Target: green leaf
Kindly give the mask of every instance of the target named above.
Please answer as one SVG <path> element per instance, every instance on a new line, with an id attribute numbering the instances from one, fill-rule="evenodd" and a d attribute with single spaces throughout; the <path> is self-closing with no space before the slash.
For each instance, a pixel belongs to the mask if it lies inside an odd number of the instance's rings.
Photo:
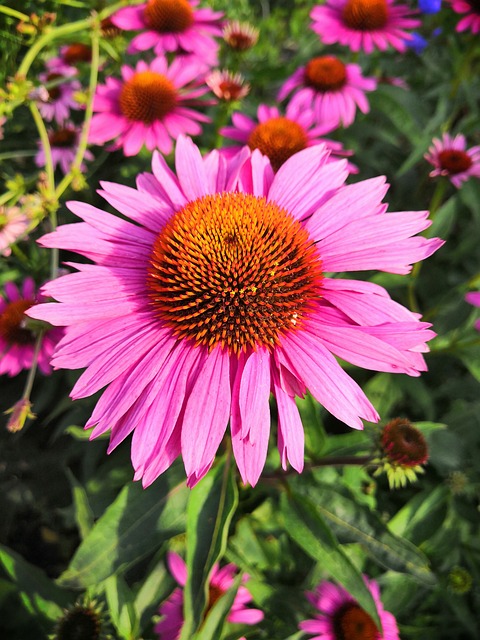
<path id="1" fill-rule="evenodd" d="M 423 582 L 430 585 L 435 584 L 436 579 L 429 567 L 428 558 L 410 542 L 393 534 L 374 512 L 369 507 L 358 502 L 348 489 L 340 486 L 334 487 L 317 481 L 316 487 L 305 487 L 298 483 L 297 489 L 302 497 L 306 497 L 314 503 L 318 514 L 325 519 L 342 542 L 349 543 L 359 543 L 372 559 L 388 569 L 410 573 Z M 322 502 L 317 502 L 320 494 Z"/>
<path id="2" fill-rule="evenodd" d="M 381 626 L 374 600 L 363 579 L 362 575 L 349 558 L 340 545 L 336 537 L 327 524 L 319 514 L 314 504 L 307 498 L 293 495 L 289 498 L 283 493 L 281 499 L 281 506 L 285 521 L 286 529 L 291 538 L 311 557 L 315 560 L 358 601 L 359 605 L 372 617 L 380 630 Z"/>
<path id="3" fill-rule="evenodd" d="M 108 578 L 105 582 L 105 591 L 110 617 L 119 635 L 126 640 L 135 640 L 138 636 L 138 621 L 134 604 L 134 598 L 132 593 L 122 576 L 115 575 Z"/>
<path id="4" fill-rule="evenodd" d="M 119 571 L 125 569 L 160 547 L 163 541 L 185 530 L 185 512 L 189 491 L 184 481 L 184 471 L 178 464 L 164 474 L 150 487 L 143 489 L 140 483 L 131 483 L 126 486 L 98 521 L 77 550 L 69 567 L 57 580 L 60 585 L 75 588 L 84 588 L 99 583 Z"/>
<path id="5" fill-rule="evenodd" d="M 215 604 L 209 612 L 204 622 L 199 630 L 195 635 L 192 640 L 216 640 L 221 637 L 221 633 L 225 620 L 231 609 L 237 592 L 242 580 L 243 575 L 241 573 L 236 576 L 233 584 Z"/>
<path id="6" fill-rule="evenodd" d="M 427 489 L 416 495 L 401 509 L 396 514 L 389 522 L 389 526 L 396 534 L 405 536 L 415 544 L 420 544 L 425 540 L 434 535 L 437 529 L 443 525 L 447 512 L 447 501 L 449 494 L 448 488 L 444 485 L 441 485 L 432 490 Z"/>
<path id="7" fill-rule="evenodd" d="M 392 375 L 385 373 L 378 373 L 369 380 L 365 386 L 364 391 L 367 396 L 370 400 L 379 414 L 383 418 L 392 414 L 393 409 L 402 400 L 402 393 L 395 381 Z"/>
<path id="8" fill-rule="evenodd" d="M 185 619 L 180 640 L 190 640 L 201 624 L 204 610 L 207 602 L 208 582 L 212 568 L 225 551 L 230 523 L 238 501 L 238 493 L 230 464 L 226 463 L 217 466 L 200 482 L 192 489 L 188 503 L 187 522 L 187 538 L 186 559 L 188 575 L 184 591 L 184 611 Z"/>
<path id="9" fill-rule="evenodd" d="M 158 604 L 164 600 L 172 591 L 173 579 L 165 568 L 164 560 L 160 562 L 156 562 L 152 570 L 143 580 L 140 588 L 135 598 L 135 606 L 137 618 L 139 619 L 139 632 L 142 633 L 147 625 L 151 622 L 152 616 L 158 611 Z"/>
<path id="10" fill-rule="evenodd" d="M 18 589 L 19 596 L 27 611 L 39 617 L 45 617 L 53 621 L 57 620 L 62 614 L 64 609 L 70 603 L 71 595 L 59 588 L 44 574 L 42 570 L 28 563 L 18 554 L 4 546 L 0 544 L 0 565 Z"/>
<path id="11" fill-rule="evenodd" d="M 73 504 L 75 512 L 75 519 L 77 524 L 81 539 L 85 539 L 93 527 L 94 521 L 94 517 L 89 502 L 87 494 L 84 488 L 76 479 L 69 469 L 67 467 L 66 472 L 72 488 Z"/>

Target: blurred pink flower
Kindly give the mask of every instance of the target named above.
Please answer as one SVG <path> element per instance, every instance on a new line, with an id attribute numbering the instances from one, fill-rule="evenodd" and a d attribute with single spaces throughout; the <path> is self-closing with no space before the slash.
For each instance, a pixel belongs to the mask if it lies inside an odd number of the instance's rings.
<path id="1" fill-rule="evenodd" d="M 163 619 L 155 625 L 154 631 L 158 634 L 160 640 L 178 640 L 183 623 L 183 589 L 177 588 L 161 606 L 159 612 Z M 231 610 L 227 617 L 228 622 L 241 624 L 254 625 L 263 620 L 264 615 L 261 610 L 250 608 L 246 606 L 252 601 L 252 597 L 247 588 L 242 585 L 238 589 Z M 215 604 L 233 584 L 238 568 L 233 564 L 229 564 L 221 568 L 217 564 L 213 568 L 210 581 L 206 615 Z M 185 586 L 187 579 L 187 568 L 182 558 L 174 552 L 168 552 L 167 557 L 167 563 L 172 574 L 181 587 Z M 242 580 L 244 585 L 248 581 L 249 577 L 245 574 Z"/>
<path id="2" fill-rule="evenodd" d="M 459 134 L 454 137 L 447 133 L 443 133 L 442 139 L 434 138 L 432 142 L 433 143 L 424 157 L 431 164 L 436 168 L 429 173 L 430 177 L 443 176 L 447 176 L 455 187 L 460 188 L 463 182 L 467 180 L 471 177 L 480 177 L 480 146 L 475 146 L 467 149 L 465 135 Z"/>
<path id="3" fill-rule="evenodd" d="M 456 27 L 456 31 L 460 32 L 469 30 L 474 34 L 480 33 L 480 8 L 478 0 L 449 0 L 453 10 L 454 11 L 459 14 L 466 14 L 459 22 Z"/>
<path id="4" fill-rule="evenodd" d="M 259 30 L 248 22 L 240 22 L 236 20 L 232 20 L 225 25 L 222 33 L 224 41 L 234 50 L 239 51 L 244 51 L 250 49 L 257 43 L 259 35 Z"/>
<path id="5" fill-rule="evenodd" d="M 362 390 L 342 368 L 334 355 L 363 368 L 416 376 L 427 368 L 421 353 L 428 350 L 426 343 L 435 335 L 419 317 L 391 299 L 382 287 L 367 281 L 334 276 L 352 270 L 378 270 L 399 274 L 409 273 L 412 264 L 429 256 L 443 244 L 442 240 L 415 235 L 431 225 L 426 211 L 386 213 L 384 177 L 375 178 L 345 186 L 347 161 L 328 162 L 329 150 L 321 144 L 296 153 L 274 174 L 267 157 L 246 147 L 230 161 L 215 150 L 203 158 L 191 140 L 182 136 L 176 141 L 175 174 L 159 153 L 153 156 L 153 174 L 139 173 L 136 189 L 107 182 L 99 193 L 128 220 L 79 201 L 67 205 L 84 222 L 62 226 L 41 239 L 41 245 L 80 253 L 95 263 L 75 265 L 78 271 L 48 283 L 42 291 L 60 302 L 40 305 L 28 311 L 29 315 L 68 329 L 53 358 L 54 367 L 72 369 L 87 367 L 71 392 L 73 398 L 86 397 L 105 389 L 87 423 L 94 437 L 111 430 L 110 452 L 132 432 L 132 459 L 136 479 L 149 486 L 181 454 L 190 486 L 196 484 L 210 469 L 229 422 L 235 458 L 244 482 L 255 486 L 265 464 L 271 425 L 269 394 L 275 396 L 278 412 L 278 443 L 282 465 L 303 470 L 303 426 L 294 398 L 309 391 L 328 411 L 351 427 L 362 429 L 362 419 L 375 422 L 380 418 Z"/>
<path id="6" fill-rule="evenodd" d="M 3 127 L 7 120 L 8 119 L 4 116 L 1 116 L 0 119 L 0 139 L 1 141 L 4 137 L 4 132 Z"/>
<path id="7" fill-rule="evenodd" d="M 157 56 L 165 53 L 182 51 L 196 56 L 201 60 L 212 58 L 212 54 L 216 54 L 218 46 L 214 36 L 221 36 L 222 32 L 221 19 L 224 13 L 213 11 L 209 8 L 197 8 L 200 0 L 150 0 L 146 3 L 121 9 L 112 16 L 112 21 L 115 25 L 124 30 L 142 30 L 142 32 L 133 38 L 127 50 L 128 54 L 146 51 L 152 48 Z"/>
<path id="8" fill-rule="evenodd" d="M 249 93 L 250 89 L 249 83 L 246 83 L 242 75 L 238 73 L 233 73 L 227 70 L 214 70 L 206 77 L 205 81 L 208 86 L 219 99 L 226 101 L 233 101 L 242 99 Z"/>
<path id="9" fill-rule="evenodd" d="M 174 59 L 169 67 L 165 57 L 155 58 L 149 65 L 143 61 L 138 62 L 135 69 L 125 65 L 122 68 L 122 79 L 108 77 L 105 85 L 98 85 L 93 108 L 97 113 L 93 116 L 90 127 L 89 140 L 92 144 L 102 144 L 115 138 L 113 149 L 123 148 L 125 156 L 137 155 L 144 144 L 148 150 L 158 149 L 165 154 L 169 154 L 173 147 L 173 141 L 181 134 L 197 135 L 201 133 L 200 122 L 210 122 L 209 117 L 189 107 L 202 104 L 197 98 L 209 91 L 203 80 L 203 74 L 199 74 L 199 66 L 192 60 Z"/>
<path id="10" fill-rule="evenodd" d="M 466 294 L 465 299 L 467 302 L 477 307 L 480 307 L 480 292 L 470 292 Z M 475 328 L 480 331 L 480 319 L 475 322 Z"/>
<path id="11" fill-rule="evenodd" d="M 21 292 L 13 282 L 8 282 L 4 285 L 5 295 L 0 297 L 0 375 L 16 376 L 20 371 L 31 368 L 33 360 L 38 331 L 38 324 L 35 331 L 33 327 L 36 323 L 31 321 L 25 314 L 26 311 L 46 299 L 36 294 L 34 280 L 28 276 L 23 283 Z M 51 328 L 45 331 L 38 356 L 38 366 L 41 372 L 45 374 L 52 373 L 49 361 L 55 345 L 63 334 L 63 330 L 56 328 Z"/>
<path id="12" fill-rule="evenodd" d="M 49 130 L 48 134 L 54 168 L 59 166 L 62 172 L 66 175 L 70 170 L 78 149 L 80 130 L 76 126 L 69 122 L 65 122 L 63 128 L 55 130 Z M 44 167 L 46 162 L 45 151 L 40 140 L 39 143 L 39 150 L 35 157 L 35 162 L 38 167 Z M 84 159 L 91 161 L 94 157 L 90 150 L 85 150 Z M 83 162 L 80 168 L 82 171 L 86 171 L 86 166 Z"/>
<path id="13" fill-rule="evenodd" d="M 281 88 L 277 98 L 282 101 L 288 94 L 297 89 L 294 93 L 289 104 L 296 107 L 301 111 L 305 109 L 312 109 L 319 123 L 331 121 L 335 121 L 335 127 L 340 125 L 349 126 L 354 121 L 357 108 L 366 114 L 369 110 L 369 104 L 364 92 L 374 90 L 378 84 L 375 78 L 363 77 L 361 67 L 356 64 L 344 64 L 338 57 L 331 55 L 324 55 L 312 59 L 288 78 Z"/>
<path id="14" fill-rule="evenodd" d="M 247 115 L 239 112 L 232 115 L 233 126 L 224 127 L 219 131 L 223 136 L 240 142 L 242 146 L 227 147 L 221 151 L 231 157 L 240 150 L 243 145 L 248 145 L 251 150 L 257 149 L 269 158 L 274 171 L 278 170 L 288 158 L 305 148 L 320 144 L 325 144 L 330 148 L 329 141 L 321 138 L 323 134 L 334 129 L 336 124 L 332 121 L 317 123 L 313 111 L 292 105 L 287 106 L 285 116 L 281 115 L 278 108 L 260 104 L 257 110 L 257 123 Z M 341 147 L 341 143 L 333 143 L 332 151 L 336 153 L 336 148 Z"/>
<path id="15" fill-rule="evenodd" d="M 313 619 L 305 620 L 299 624 L 300 630 L 315 636 L 310 640 L 343 640 L 352 638 L 370 640 L 400 640 L 399 632 L 395 618 L 391 613 L 385 610 L 381 601 L 379 588 L 376 582 L 364 576 L 364 580 L 374 599 L 383 629 L 383 634 L 379 631 L 371 616 L 362 609 L 354 598 L 342 587 L 327 581 L 321 582 L 313 593 L 307 593 L 307 597 L 310 602 L 318 611 Z"/>
<path id="16" fill-rule="evenodd" d="M 39 74 L 39 80 L 45 84 L 60 82 L 49 88 L 43 87 L 46 90 L 44 94 L 39 94 L 37 105 L 43 118 L 47 121 L 55 120 L 58 124 L 62 124 L 69 118 L 71 109 L 78 110 L 83 107 L 74 99 L 75 92 L 80 91 L 81 87 L 80 82 L 72 77 L 74 73 L 65 69 L 64 72 L 54 71 Z"/>
<path id="17" fill-rule="evenodd" d="M 30 222 L 27 216 L 23 214 L 20 208 L 15 206 L 11 207 L 0 206 L 0 255 L 7 257 L 11 254 L 10 246 L 18 240 L 26 235 Z"/>
<path id="18" fill-rule="evenodd" d="M 338 43 L 347 46 L 353 51 L 358 51 L 362 50 L 369 54 L 376 48 L 383 51 L 390 46 L 401 52 L 406 50 L 405 41 L 412 37 L 405 29 L 414 29 L 420 26 L 421 21 L 412 17 L 415 13 L 406 4 L 394 4 L 395 0 L 326 0 L 326 4 L 314 7 L 310 14 L 313 21 L 312 29 L 318 34 L 322 43 L 329 44 Z"/>

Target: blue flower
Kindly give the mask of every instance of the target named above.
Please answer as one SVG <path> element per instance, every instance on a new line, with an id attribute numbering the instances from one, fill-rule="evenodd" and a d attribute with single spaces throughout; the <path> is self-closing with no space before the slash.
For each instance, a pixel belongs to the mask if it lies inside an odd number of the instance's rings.
<path id="1" fill-rule="evenodd" d="M 434 14 L 439 12 L 441 8 L 441 0 L 419 0 L 418 4 L 420 11 L 426 14 Z"/>
<path id="2" fill-rule="evenodd" d="M 411 39 L 405 40 L 405 44 L 413 50 L 416 54 L 420 55 L 424 50 L 428 44 L 428 41 L 416 32 L 411 32 Z"/>

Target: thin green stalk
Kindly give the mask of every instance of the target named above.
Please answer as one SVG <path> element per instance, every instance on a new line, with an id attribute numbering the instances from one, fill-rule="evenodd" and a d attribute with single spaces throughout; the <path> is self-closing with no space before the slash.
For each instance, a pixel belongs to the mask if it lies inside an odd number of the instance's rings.
<path id="1" fill-rule="evenodd" d="M 415 263 L 411 271 L 408 287 L 408 298 L 410 310 L 415 312 L 419 312 L 419 306 L 415 294 L 415 289 L 416 283 L 420 274 L 422 263 L 420 260 L 419 262 Z M 438 182 L 430 202 L 428 209 L 430 213 L 430 219 L 433 220 L 435 215 L 442 204 L 447 186 L 447 179 L 442 177 Z"/>
<path id="2" fill-rule="evenodd" d="M 41 331 L 38 336 L 36 341 L 32 364 L 31 368 L 30 368 L 26 382 L 22 396 L 22 400 L 30 400 L 30 395 L 32 390 L 37 368 L 38 362 L 38 358 L 43 339 L 44 333 L 45 332 Z"/>
<path id="3" fill-rule="evenodd" d="M 31 102 L 29 107 L 38 130 L 45 155 L 45 164 L 47 176 L 47 193 L 50 199 L 54 196 L 55 191 L 54 167 L 53 163 L 51 147 L 46 128 L 38 108 L 34 102 Z"/>
<path id="4" fill-rule="evenodd" d="M 29 70 L 43 48 L 49 44 L 52 40 L 67 36 L 71 34 L 75 34 L 82 30 L 91 26 L 92 20 L 100 20 L 109 16 L 116 12 L 120 7 L 139 4 L 142 0 L 136 0 L 132 3 L 127 0 L 122 0 L 107 8 L 100 12 L 98 16 L 88 18 L 54 28 L 44 34 L 34 43 L 25 56 L 18 70 L 18 75 L 23 76 L 27 76 Z"/>
<path id="5" fill-rule="evenodd" d="M 30 21 L 30 16 L 27 15 L 9 7 L 2 5 L 0 5 L 0 13 L 3 13 L 17 19 L 25 22 Z"/>
<path id="6" fill-rule="evenodd" d="M 89 130 L 93 112 L 93 103 L 97 85 L 100 53 L 99 47 L 100 35 L 99 36 L 100 23 L 98 22 L 95 26 L 92 33 L 92 55 L 90 71 L 88 99 L 85 111 L 85 116 L 77 150 L 75 157 L 69 172 L 62 180 L 58 186 L 55 193 L 58 200 L 71 182 L 76 171 L 80 171 L 81 167 L 87 147 Z"/>

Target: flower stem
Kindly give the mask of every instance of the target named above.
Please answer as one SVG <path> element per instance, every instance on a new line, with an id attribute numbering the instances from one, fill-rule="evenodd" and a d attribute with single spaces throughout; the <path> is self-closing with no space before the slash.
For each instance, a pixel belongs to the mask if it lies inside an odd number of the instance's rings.
<path id="1" fill-rule="evenodd" d="M 30 16 L 27 15 L 4 5 L 0 5 L 0 13 L 3 13 L 17 19 L 25 22 L 30 21 Z"/>
<path id="2" fill-rule="evenodd" d="M 35 103 L 31 102 L 29 106 L 41 140 L 45 156 L 45 165 L 47 176 L 47 193 L 49 198 L 53 197 L 55 193 L 54 164 L 53 166 L 52 152 L 48 134 L 45 125 L 38 108 Z"/>
<path id="3" fill-rule="evenodd" d="M 89 128 L 93 113 L 93 103 L 98 79 L 99 59 L 100 22 L 98 18 L 92 32 L 92 57 L 91 62 L 88 95 L 88 99 L 85 111 L 85 116 L 80 137 L 77 151 L 69 173 L 62 179 L 55 192 L 58 200 L 72 181 L 76 171 L 80 171 L 85 152 L 87 148 Z"/>

